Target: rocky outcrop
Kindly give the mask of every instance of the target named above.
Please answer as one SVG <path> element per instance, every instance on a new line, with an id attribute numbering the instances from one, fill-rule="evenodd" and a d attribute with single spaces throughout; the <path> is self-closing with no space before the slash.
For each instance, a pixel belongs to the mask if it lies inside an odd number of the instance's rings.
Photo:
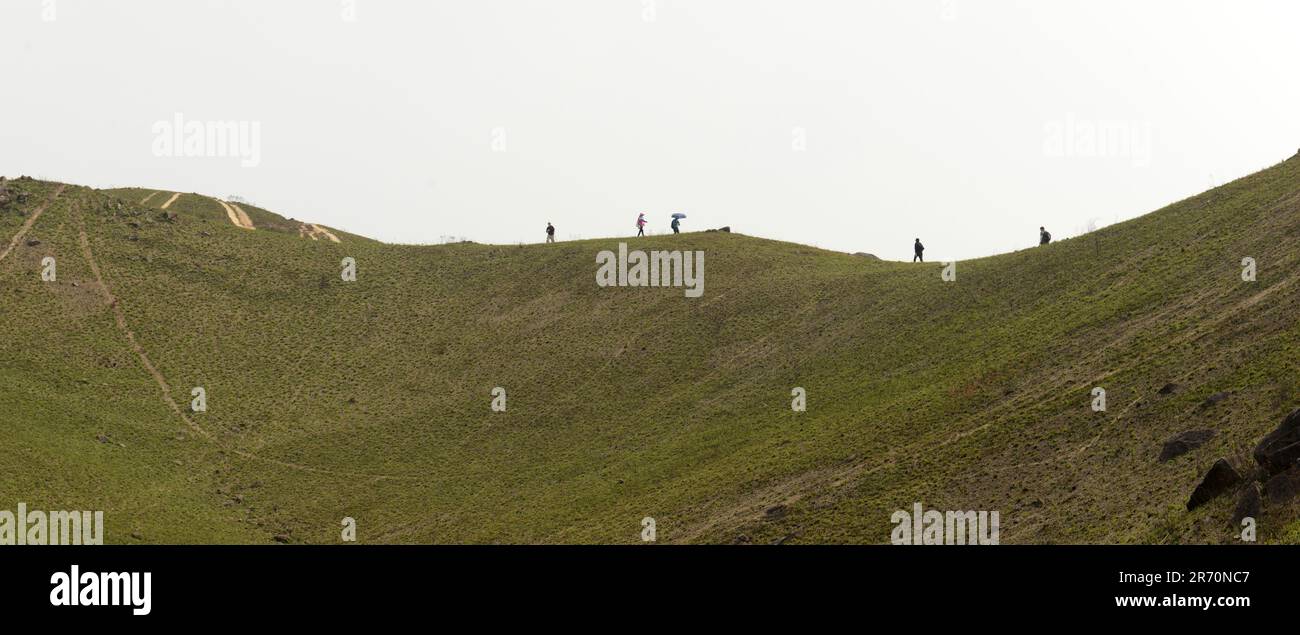
<path id="1" fill-rule="evenodd" d="M 1294 467 L 1283 472 L 1273 475 L 1264 484 L 1263 490 L 1265 499 L 1271 504 L 1277 504 L 1286 503 L 1300 494 L 1300 468 Z"/>
<path id="2" fill-rule="evenodd" d="M 1188 511 L 1194 510 L 1220 495 L 1229 491 L 1241 482 L 1241 475 L 1223 458 L 1219 458 L 1213 465 L 1193 492 L 1186 505 Z"/>
<path id="3" fill-rule="evenodd" d="M 1234 525 L 1239 525 L 1244 518 L 1251 518 L 1258 519 L 1262 511 L 1260 488 L 1257 484 L 1252 483 L 1243 489 L 1238 499 L 1234 512 L 1232 521 Z"/>
<path id="4" fill-rule="evenodd" d="M 1253 452 L 1253 457 L 1269 475 L 1276 474 L 1287 470 L 1294 466 L 1300 457 L 1300 408 L 1287 416 L 1278 428 L 1268 434 L 1257 445 Z"/>

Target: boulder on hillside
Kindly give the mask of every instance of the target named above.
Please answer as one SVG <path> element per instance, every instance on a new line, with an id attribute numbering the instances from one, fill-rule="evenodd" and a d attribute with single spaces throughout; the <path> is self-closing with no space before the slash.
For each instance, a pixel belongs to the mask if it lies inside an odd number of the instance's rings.
<path id="1" fill-rule="evenodd" d="M 1239 525 L 1243 519 L 1248 517 L 1258 519 L 1262 510 L 1260 489 L 1257 484 L 1251 483 L 1242 491 L 1238 499 L 1233 515 L 1232 520 L 1234 525 Z"/>
<path id="2" fill-rule="evenodd" d="M 1219 458 L 1213 465 L 1193 492 L 1186 504 L 1187 511 L 1194 510 L 1220 495 L 1230 490 L 1243 480 L 1237 471 L 1223 458 Z"/>
<path id="3" fill-rule="evenodd" d="M 1215 436 L 1215 430 L 1204 429 L 1186 431 L 1174 436 L 1165 443 L 1159 457 L 1159 462 L 1166 462 L 1176 457 L 1186 453 L 1204 444 Z"/>
<path id="4" fill-rule="evenodd" d="M 1296 497 L 1300 492 L 1300 468 L 1294 467 L 1269 478 L 1265 483 L 1263 490 L 1265 498 L 1272 504 L 1284 503 Z"/>
<path id="5" fill-rule="evenodd" d="M 880 258 L 872 254 L 867 253 L 863 252 L 858 252 L 851 255 L 866 258 L 872 260 L 879 261 Z"/>
<path id="6" fill-rule="evenodd" d="M 1288 415 L 1278 427 L 1263 438 L 1253 451 L 1253 457 L 1268 474 L 1275 474 L 1286 470 L 1293 466 L 1300 457 L 1300 408 Z"/>

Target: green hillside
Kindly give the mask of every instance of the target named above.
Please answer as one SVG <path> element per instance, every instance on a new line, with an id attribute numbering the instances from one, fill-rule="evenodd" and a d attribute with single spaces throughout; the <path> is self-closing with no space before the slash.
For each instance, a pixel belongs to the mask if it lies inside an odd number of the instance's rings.
<path id="1" fill-rule="evenodd" d="M 361 543 L 640 543 L 643 517 L 656 519 L 658 543 L 887 543 L 892 512 L 919 502 L 937 510 L 1000 510 L 1002 543 L 1235 542 L 1231 495 L 1188 513 L 1186 498 L 1219 456 L 1249 473 L 1251 448 L 1300 403 L 1294 383 L 1300 366 L 1300 157 L 1277 166 L 1133 220 L 1050 246 L 957 263 L 955 282 L 941 280 L 941 265 L 887 262 L 728 233 L 591 240 L 550 245 L 393 246 L 331 230 L 341 241 L 305 239 L 299 223 L 244 204 L 255 230 L 235 227 L 217 200 L 185 193 L 164 211 L 167 194 L 141 189 L 103 191 L 28 180 L 8 181 L 7 191 L 27 195 L 0 209 L 0 241 L 23 235 L 0 262 L 0 428 L 0 507 L 105 510 L 105 543 L 245 542 L 338 543 L 341 518 L 355 517 Z M 708 257 L 704 297 L 688 298 L 678 288 L 602 288 L 595 285 L 596 254 L 621 242 L 640 249 L 701 250 Z M 1269 503 L 1260 521 L 1260 541 L 1300 541 L 1294 508 Z M 1171 436 L 1196 428 L 1216 431 L 1205 445 L 1163 463 L 1157 457 Z M 188 412 L 194 386 L 206 389 L 208 412 Z M 1258 261 L 1258 281 L 1242 281 L 1242 258 Z M 807 412 L 790 408 L 794 387 L 807 389 Z M 345 256 L 358 263 L 355 283 L 339 278 Z M 1107 390 L 1107 411 L 1092 411 L 1093 387 Z M 57 262 L 57 281 L 41 281 L 43 257 Z M 490 409 L 495 387 L 507 390 L 507 411 Z"/>

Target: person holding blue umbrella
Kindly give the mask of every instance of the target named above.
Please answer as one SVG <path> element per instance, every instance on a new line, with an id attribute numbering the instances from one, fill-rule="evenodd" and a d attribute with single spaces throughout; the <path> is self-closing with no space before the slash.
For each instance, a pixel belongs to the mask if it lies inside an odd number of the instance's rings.
<path id="1" fill-rule="evenodd" d="M 675 213 L 672 215 L 672 219 L 671 227 L 674 234 L 680 234 L 680 220 L 686 218 L 686 214 L 682 213 Z"/>

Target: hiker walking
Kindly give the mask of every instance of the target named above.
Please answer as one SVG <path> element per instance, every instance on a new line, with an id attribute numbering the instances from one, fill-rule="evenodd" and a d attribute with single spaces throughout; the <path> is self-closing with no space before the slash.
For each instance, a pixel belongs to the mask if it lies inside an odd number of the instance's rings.
<path id="1" fill-rule="evenodd" d="M 1046 245 L 1051 242 L 1051 236 L 1050 232 L 1046 231 L 1045 228 L 1040 226 L 1040 246 Z"/>
<path id="2" fill-rule="evenodd" d="M 671 228 L 674 234 L 680 234 L 680 218 L 674 217 L 671 223 Z"/>
<path id="3" fill-rule="evenodd" d="M 555 228 L 549 221 L 546 229 L 547 239 L 547 243 L 555 243 Z"/>
<path id="4" fill-rule="evenodd" d="M 640 213 L 638 218 L 636 224 L 638 231 L 637 237 L 641 237 L 645 235 L 644 230 L 645 226 L 647 222 L 645 218 L 645 213 Z"/>
<path id="5" fill-rule="evenodd" d="M 912 262 L 918 262 L 916 261 L 924 262 L 923 257 L 923 252 L 925 248 L 918 237 L 917 239 L 916 237 L 914 245 L 914 258 Z"/>

